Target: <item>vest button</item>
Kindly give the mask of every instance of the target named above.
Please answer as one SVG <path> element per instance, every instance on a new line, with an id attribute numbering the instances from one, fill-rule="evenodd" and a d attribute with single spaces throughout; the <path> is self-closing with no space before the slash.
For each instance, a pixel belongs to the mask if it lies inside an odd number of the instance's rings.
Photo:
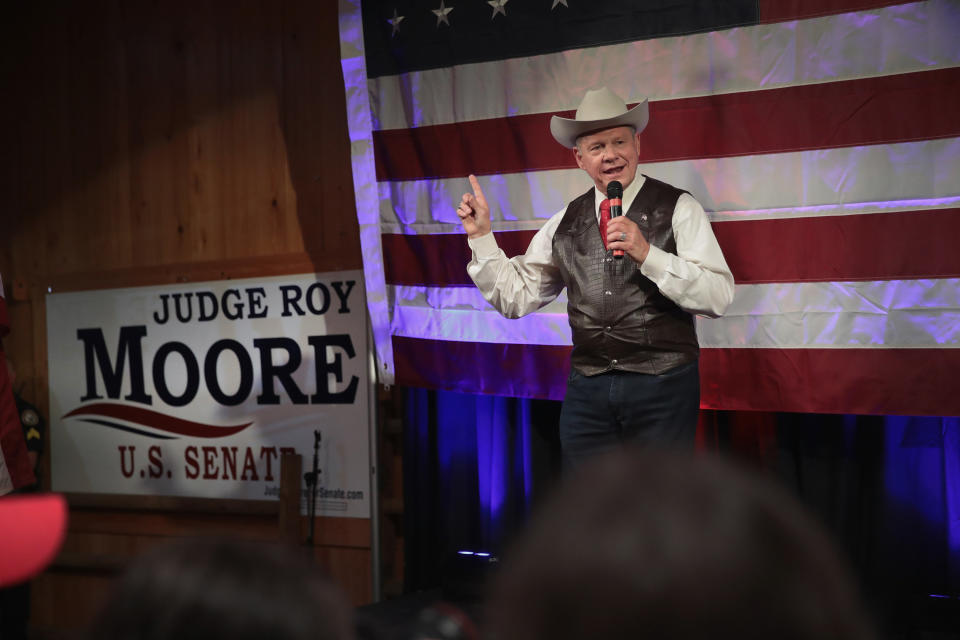
<path id="1" fill-rule="evenodd" d="M 609 296 L 612 295 L 612 292 L 608 290 L 604 292 L 604 294 Z"/>
<path id="2" fill-rule="evenodd" d="M 610 326 L 606 326 L 604 330 L 607 332 L 610 332 L 612 329 L 612 327 Z"/>
<path id="3" fill-rule="evenodd" d="M 611 359 L 611 366 L 612 364 L 614 366 L 618 364 L 618 360 L 617 359 L 613 359 L 612 361 Z"/>

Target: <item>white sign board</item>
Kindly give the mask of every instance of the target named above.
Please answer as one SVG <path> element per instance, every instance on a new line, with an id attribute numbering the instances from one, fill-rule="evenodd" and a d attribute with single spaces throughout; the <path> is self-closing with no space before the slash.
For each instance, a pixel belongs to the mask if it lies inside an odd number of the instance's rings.
<path id="1" fill-rule="evenodd" d="M 289 449 L 301 454 L 305 473 L 313 467 L 315 432 L 319 432 L 317 515 L 370 518 L 371 512 L 369 387 L 367 321 L 362 272 L 354 271 L 161 286 L 49 294 L 47 299 L 52 487 L 55 491 L 275 500 L 280 487 L 280 456 Z"/>

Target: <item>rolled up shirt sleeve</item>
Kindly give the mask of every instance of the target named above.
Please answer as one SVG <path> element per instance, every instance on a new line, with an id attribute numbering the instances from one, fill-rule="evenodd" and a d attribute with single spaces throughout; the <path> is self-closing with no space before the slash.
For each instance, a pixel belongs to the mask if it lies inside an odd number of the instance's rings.
<path id="1" fill-rule="evenodd" d="M 734 294 L 734 279 L 712 230 L 710 222 L 702 206 L 689 194 L 683 193 L 676 204 L 672 224 L 677 247 L 677 256 L 651 245 L 647 257 L 640 268 L 641 273 L 657 285 L 662 294 L 690 313 L 714 317 L 720 317 L 731 304 Z"/>
<path id="2" fill-rule="evenodd" d="M 562 211 L 555 215 L 537 232 L 523 255 L 510 258 L 499 247 L 492 232 L 475 239 L 467 239 L 472 252 L 472 260 L 467 266 L 468 273 L 485 299 L 505 317 L 517 318 L 533 312 L 555 299 L 564 287 L 559 271 L 553 262 L 552 245 L 553 235 L 563 215 Z"/>

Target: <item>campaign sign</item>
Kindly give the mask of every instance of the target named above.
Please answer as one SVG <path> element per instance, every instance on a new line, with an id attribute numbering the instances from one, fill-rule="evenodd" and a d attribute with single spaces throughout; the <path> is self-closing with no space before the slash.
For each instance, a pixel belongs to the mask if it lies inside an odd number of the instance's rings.
<path id="1" fill-rule="evenodd" d="M 289 450 L 303 455 L 304 472 L 312 468 L 316 437 L 319 432 L 317 515 L 370 518 L 370 454 L 369 369 L 366 305 L 361 271 L 352 271 L 146 287 L 47 294 L 52 489 L 56 491 L 275 500 L 279 492 L 281 456 Z"/>

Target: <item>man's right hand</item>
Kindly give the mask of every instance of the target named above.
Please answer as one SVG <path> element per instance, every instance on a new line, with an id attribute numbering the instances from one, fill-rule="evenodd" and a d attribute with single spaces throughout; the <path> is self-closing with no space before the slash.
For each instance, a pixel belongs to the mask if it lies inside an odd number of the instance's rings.
<path id="1" fill-rule="evenodd" d="M 469 238 L 474 239 L 490 233 L 491 227 L 489 207 L 476 176 L 471 174 L 469 179 L 473 192 L 464 194 L 456 211 Z"/>

